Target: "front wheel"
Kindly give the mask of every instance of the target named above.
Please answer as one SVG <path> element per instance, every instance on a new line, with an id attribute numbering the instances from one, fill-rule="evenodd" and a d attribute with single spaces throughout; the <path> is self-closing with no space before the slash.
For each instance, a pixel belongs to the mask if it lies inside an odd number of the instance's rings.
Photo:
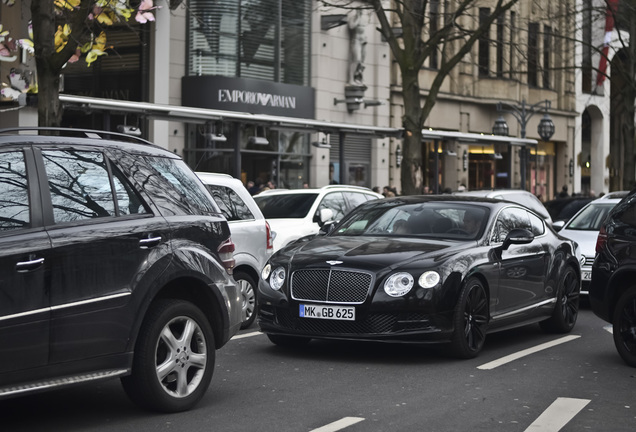
<path id="1" fill-rule="evenodd" d="M 136 344 L 131 375 L 123 378 L 122 383 L 126 392 L 133 401 L 142 407 L 150 410 L 164 412 L 178 412 L 190 409 L 203 397 L 211 381 L 215 358 L 215 345 L 213 331 L 205 315 L 192 303 L 180 300 L 159 300 L 151 305 L 142 325 Z"/>
<path id="2" fill-rule="evenodd" d="M 632 287 L 623 293 L 619 299 L 614 312 L 613 323 L 613 338 L 618 352 L 626 364 L 636 368 L 636 287 Z"/>
<path id="3" fill-rule="evenodd" d="M 577 320 L 579 307 L 580 285 L 580 280 L 575 271 L 572 267 L 567 267 L 561 278 L 559 288 L 557 292 L 556 304 L 551 317 L 544 321 L 540 322 L 540 326 L 545 332 L 560 333 L 566 333 L 572 330 Z"/>
<path id="4" fill-rule="evenodd" d="M 488 322 L 488 301 L 485 289 L 479 280 L 475 278 L 472 278 L 467 281 L 462 290 L 454 313 L 453 324 L 454 322 L 454 331 L 451 342 L 451 348 L 453 352 L 457 357 L 466 359 L 476 357 L 481 350 L 485 341 Z"/>

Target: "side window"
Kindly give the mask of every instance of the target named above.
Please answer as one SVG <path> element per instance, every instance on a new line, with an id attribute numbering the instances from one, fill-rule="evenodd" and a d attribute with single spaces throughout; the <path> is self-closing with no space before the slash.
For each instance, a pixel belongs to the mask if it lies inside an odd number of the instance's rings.
<path id="1" fill-rule="evenodd" d="M 149 214 L 151 212 L 138 193 L 132 186 L 120 170 L 111 162 L 110 166 L 113 174 L 113 178 L 115 189 L 115 193 L 118 205 L 119 215 Z"/>
<path id="2" fill-rule="evenodd" d="M 206 187 L 210 193 L 223 214 L 228 221 L 243 220 L 251 220 L 255 219 L 254 216 L 245 203 L 235 191 L 228 187 L 216 185 L 211 185 L 207 184 Z"/>
<path id="3" fill-rule="evenodd" d="M 0 154 L 0 231 L 12 230 L 22 228 L 28 228 L 30 225 L 30 213 L 26 167 L 23 152 L 6 152 Z"/>
<path id="4" fill-rule="evenodd" d="M 361 193 L 353 192 L 346 192 L 344 193 L 348 200 L 350 204 L 350 206 L 349 211 L 350 211 L 358 206 L 363 203 L 367 201 L 367 195 Z"/>
<path id="5" fill-rule="evenodd" d="M 42 153 L 52 200 L 54 220 L 57 223 L 74 221 L 111 216 L 115 216 L 115 208 L 114 197 L 103 153 L 97 152 L 70 150 L 49 150 Z"/>
<path id="6" fill-rule="evenodd" d="M 318 210 L 320 211 L 321 209 L 328 208 L 333 211 L 333 220 L 341 220 L 348 211 L 345 199 L 341 192 L 334 192 L 328 194 L 324 197 L 319 205 Z"/>
<path id="7" fill-rule="evenodd" d="M 532 213 L 527 212 L 530 220 L 531 226 L 531 232 L 536 236 L 544 235 L 545 229 L 544 221 L 540 218 Z"/>
<path id="8" fill-rule="evenodd" d="M 491 239 L 491 242 L 495 243 L 499 243 L 503 242 L 510 231 L 516 228 L 523 228 L 532 231 L 532 229 L 527 211 L 523 209 L 514 207 L 510 207 L 502 210 L 499 214 L 497 218 Z"/>
<path id="9" fill-rule="evenodd" d="M 157 157 L 147 157 L 149 163 L 163 178 L 169 182 L 180 195 L 182 203 L 190 208 L 195 207 L 199 212 L 208 213 L 218 213 L 218 209 L 213 201 L 209 197 L 202 185 L 200 181 L 187 165 L 182 160 Z"/>

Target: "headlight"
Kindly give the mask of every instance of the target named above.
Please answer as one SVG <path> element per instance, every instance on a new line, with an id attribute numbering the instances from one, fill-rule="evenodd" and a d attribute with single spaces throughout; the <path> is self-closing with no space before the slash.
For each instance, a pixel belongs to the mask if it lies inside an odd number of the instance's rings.
<path id="1" fill-rule="evenodd" d="M 271 288 L 275 290 L 280 290 L 285 280 L 286 274 L 286 270 L 282 267 L 278 267 L 271 272 L 270 281 L 269 283 Z"/>
<path id="2" fill-rule="evenodd" d="M 263 280 L 267 280 L 271 272 L 271 266 L 268 262 L 264 267 L 261 272 L 261 277 Z"/>
<path id="3" fill-rule="evenodd" d="M 431 288 L 437 285 L 440 281 L 440 277 L 438 273 L 434 271 L 427 271 L 420 276 L 418 280 L 418 284 L 423 288 Z"/>
<path id="4" fill-rule="evenodd" d="M 406 294 L 410 291 L 414 284 L 414 280 L 411 274 L 406 272 L 402 272 L 391 275 L 386 281 L 384 285 L 384 289 L 386 293 L 390 296 L 394 297 L 398 297 L 402 296 Z"/>

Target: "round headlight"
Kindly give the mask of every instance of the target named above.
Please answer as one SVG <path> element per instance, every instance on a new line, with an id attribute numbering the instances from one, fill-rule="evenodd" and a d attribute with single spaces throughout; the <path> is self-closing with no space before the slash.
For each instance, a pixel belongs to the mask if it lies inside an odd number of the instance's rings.
<path id="1" fill-rule="evenodd" d="M 411 274 L 405 272 L 401 272 L 392 275 L 387 279 L 384 285 L 384 289 L 387 294 L 393 297 L 398 297 L 402 296 L 406 294 L 410 291 L 414 284 L 414 280 Z"/>
<path id="2" fill-rule="evenodd" d="M 418 280 L 418 284 L 423 288 L 431 288 L 437 285 L 440 281 L 440 277 L 438 273 L 434 271 L 427 271 L 420 276 Z"/>
<path id="3" fill-rule="evenodd" d="M 262 270 L 261 274 L 261 278 L 264 280 L 267 280 L 271 272 L 271 264 L 267 263 Z"/>
<path id="4" fill-rule="evenodd" d="M 286 270 L 282 267 L 278 267 L 271 272 L 270 281 L 269 283 L 271 288 L 275 290 L 279 290 L 283 285 L 286 275 Z"/>

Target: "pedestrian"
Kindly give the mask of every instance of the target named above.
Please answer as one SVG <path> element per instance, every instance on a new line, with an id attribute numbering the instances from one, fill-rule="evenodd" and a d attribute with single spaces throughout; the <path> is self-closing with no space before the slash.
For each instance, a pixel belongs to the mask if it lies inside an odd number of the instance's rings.
<path id="1" fill-rule="evenodd" d="M 569 197 L 568 191 L 568 187 L 567 185 L 563 185 L 561 192 L 558 194 L 558 198 L 565 198 Z"/>

